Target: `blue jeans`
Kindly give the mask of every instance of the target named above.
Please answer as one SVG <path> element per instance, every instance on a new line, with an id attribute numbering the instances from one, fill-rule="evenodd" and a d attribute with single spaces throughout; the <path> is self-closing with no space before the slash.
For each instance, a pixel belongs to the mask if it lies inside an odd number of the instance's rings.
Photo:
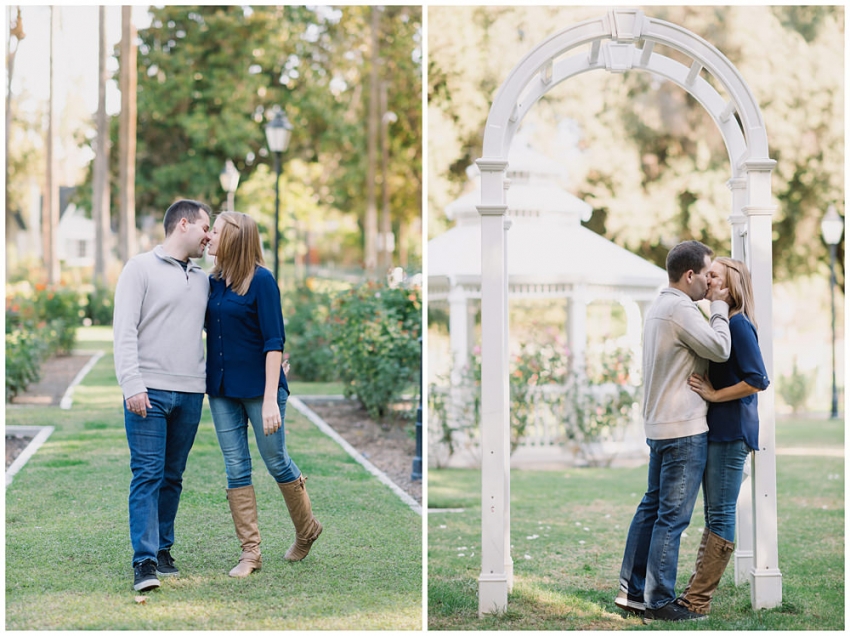
<path id="1" fill-rule="evenodd" d="M 203 405 L 204 394 L 148 389 L 148 397 L 151 404 L 145 418 L 129 411 L 124 403 L 124 421 L 130 453 L 130 466 L 132 473 L 129 496 L 129 522 L 134 565 L 149 559 L 155 559 L 159 550 L 170 549 L 174 542 L 174 523 L 182 490 L 183 473 L 197 432 Z"/>
<path id="2" fill-rule="evenodd" d="M 227 479 L 227 487 L 231 489 L 252 485 L 252 465 L 247 436 L 247 427 L 249 420 L 253 428 L 258 449 L 269 473 L 279 483 L 288 483 L 297 479 L 302 473 L 286 451 L 284 425 L 273 435 L 265 435 L 263 429 L 262 410 L 263 398 L 245 399 L 209 396 L 209 401 L 217 437 L 223 454 Z M 283 388 L 278 388 L 278 404 L 281 414 L 281 421 L 284 421 L 288 392 Z"/>
<path id="3" fill-rule="evenodd" d="M 694 436 L 661 440 L 647 440 L 650 450 L 647 491 L 637 509 L 629 529 L 620 575 L 620 589 L 635 598 L 643 598 L 647 608 L 655 610 L 674 600 L 680 540 L 682 532 L 689 525 L 705 466 L 707 450 L 707 432 Z"/>
<path id="4" fill-rule="evenodd" d="M 705 509 L 705 525 L 713 533 L 730 542 L 735 542 L 736 505 L 742 482 L 744 465 L 751 451 L 745 441 L 738 440 L 730 442 L 709 442 L 706 465 L 703 481 L 703 489 Z"/>

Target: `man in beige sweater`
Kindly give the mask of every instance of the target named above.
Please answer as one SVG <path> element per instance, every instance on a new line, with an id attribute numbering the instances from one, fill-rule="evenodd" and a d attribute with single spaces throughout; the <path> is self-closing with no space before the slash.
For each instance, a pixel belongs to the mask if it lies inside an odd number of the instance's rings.
<path id="1" fill-rule="evenodd" d="M 637 509 L 629 530 L 620 576 L 620 589 L 615 602 L 621 609 L 644 614 L 644 622 L 655 620 L 675 621 L 702 618 L 674 602 L 680 535 L 689 524 L 704 471 L 707 449 L 707 404 L 698 394 L 690 390 L 687 380 L 692 373 L 707 373 L 708 360 L 719 362 L 727 360 L 731 350 L 729 323 L 728 289 L 710 289 L 707 279 L 713 253 L 708 247 L 696 241 L 686 241 L 673 248 L 668 255 L 666 264 L 669 283 L 649 309 L 645 319 L 643 354 L 644 382 L 644 423 L 650 454 L 647 491 Z M 704 298 L 710 301 L 711 316 L 707 322 L 695 303 Z"/>
<path id="2" fill-rule="evenodd" d="M 113 323 L 115 369 L 124 397 L 124 412 L 132 475 L 129 497 L 130 538 L 133 549 L 134 590 L 145 591 L 160 586 L 158 575 L 173 576 L 179 574 L 170 553 L 174 540 L 174 523 L 182 490 L 182 476 L 200 421 L 206 382 L 203 331 L 209 288 L 208 275 L 190 259 L 202 257 L 210 238 L 210 207 L 194 200 L 180 200 L 170 206 L 164 217 L 165 241 L 151 251 L 135 256 L 126 263 L 116 287 Z"/>

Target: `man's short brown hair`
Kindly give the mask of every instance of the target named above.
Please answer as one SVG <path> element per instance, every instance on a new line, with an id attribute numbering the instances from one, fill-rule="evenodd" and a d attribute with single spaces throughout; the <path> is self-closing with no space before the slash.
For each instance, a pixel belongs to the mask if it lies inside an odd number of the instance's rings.
<path id="1" fill-rule="evenodd" d="M 666 261 L 666 269 L 668 274 L 668 278 L 671 283 L 678 282 L 684 274 L 691 270 L 698 272 L 702 271 L 705 265 L 705 257 L 713 258 L 714 253 L 709 247 L 695 240 L 681 242 L 669 251 Z"/>

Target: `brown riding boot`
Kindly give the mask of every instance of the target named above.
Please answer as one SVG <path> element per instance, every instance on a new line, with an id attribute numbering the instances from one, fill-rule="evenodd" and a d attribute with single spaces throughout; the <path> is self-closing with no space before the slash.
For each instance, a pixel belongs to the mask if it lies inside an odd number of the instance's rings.
<path id="1" fill-rule="evenodd" d="M 237 565 L 229 572 L 229 576 L 239 578 L 246 577 L 254 571 L 261 569 L 262 563 L 260 548 L 260 535 L 257 520 L 257 511 L 255 493 L 253 485 L 232 489 L 227 489 L 227 497 L 237 536 L 241 544 L 242 552 Z"/>
<path id="2" fill-rule="evenodd" d="M 298 479 L 291 482 L 278 484 L 285 501 L 296 531 L 296 541 L 287 551 L 284 558 L 290 561 L 299 561 L 306 557 L 310 550 L 313 542 L 318 538 L 322 531 L 322 526 L 312 514 L 311 503 L 305 487 L 305 478 L 301 474 Z"/>
<path id="3" fill-rule="evenodd" d="M 704 542 L 698 554 L 696 569 L 680 599 L 680 603 L 693 612 L 705 615 L 709 614 L 711 601 L 734 550 L 735 544 L 722 538 L 706 529 L 707 538 L 704 534 Z"/>
<path id="4" fill-rule="evenodd" d="M 705 527 L 702 535 L 695 562 L 694 570 L 684 590 L 679 598 L 683 598 L 687 595 L 696 576 L 696 572 L 700 569 L 704 554 L 706 545 L 710 531 L 708 527 Z"/>

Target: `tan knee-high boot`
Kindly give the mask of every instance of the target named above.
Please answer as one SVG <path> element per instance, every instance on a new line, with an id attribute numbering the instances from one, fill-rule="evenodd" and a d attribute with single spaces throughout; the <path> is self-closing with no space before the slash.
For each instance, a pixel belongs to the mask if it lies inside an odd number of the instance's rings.
<path id="1" fill-rule="evenodd" d="M 708 536 L 704 536 L 704 541 L 699 554 L 696 569 L 681 597 L 681 601 L 690 611 L 705 615 L 709 613 L 711 601 L 734 550 L 735 544 L 722 538 L 717 535 L 706 530 Z"/>
<path id="2" fill-rule="evenodd" d="M 322 526 L 312 514 L 311 503 L 305 487 L 306 478 L 302 475 L 297 479 L 288 483 L 278 484 L 284 498 L 296 531 L 296 541 L 287 551 L 284 558 L 290 561 L 299 561 L 306 557 L 310 550 L 313 542 L 318 538 L 322 531 Z"/>
<path id="3" fill-rule="evenodd" d="M 257 511 L 255 493 L 253 485 L 232 489 L 227 489 L 227 497 L 237 536 L 241 544 L 242 552 L 237 565 L 229 572 L 229 576 L 239 578 L 247 576 L 256 570 L 260 570 L 262 565 L 260 549 L 260 535 L 257 520 Z"/>
<path id="4" fill-rule="evenodd" d="M 684 590 L 680 596 L 680 598 L 684 598 L 688 593 L 696 576 L 697 571 L 699 571 L 703 558 L 707 541 L 710 531 L 708 527 L 705 526 L 701 539 L 696 558 L 693 572 Z"/>

